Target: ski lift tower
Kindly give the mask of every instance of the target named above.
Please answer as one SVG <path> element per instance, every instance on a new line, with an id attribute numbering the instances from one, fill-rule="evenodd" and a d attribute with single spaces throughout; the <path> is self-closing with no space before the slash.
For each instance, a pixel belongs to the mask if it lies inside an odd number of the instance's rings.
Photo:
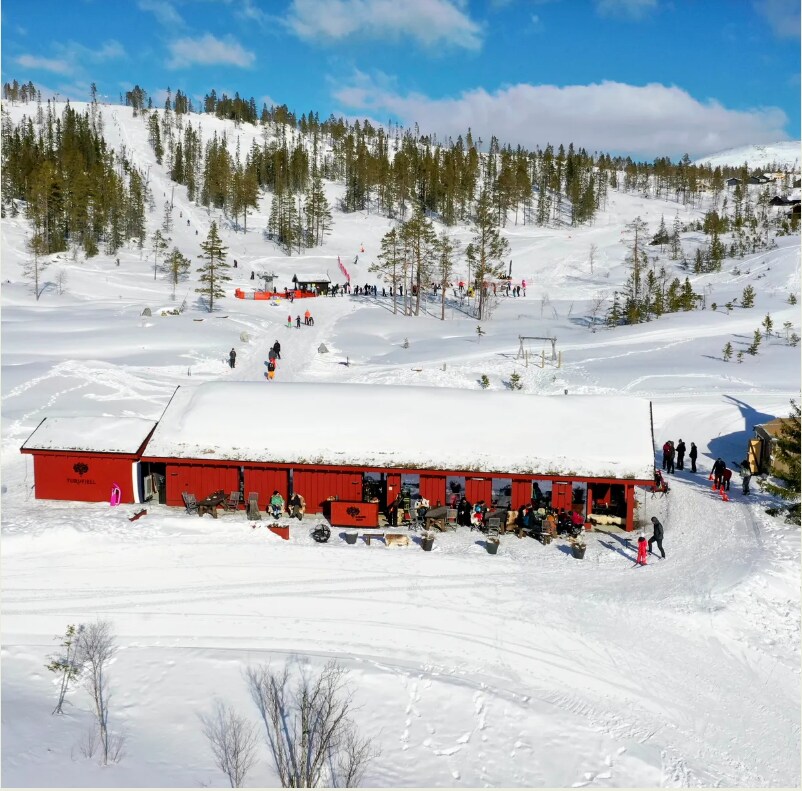
<path id="1" fill-rule="evenodd" d="M 277 277 L 277 273 L 259 272 L 257 277 L 261 280 L 264 280 L 264 291 L 270 292 L 274 291 L 274 282 Z"/>

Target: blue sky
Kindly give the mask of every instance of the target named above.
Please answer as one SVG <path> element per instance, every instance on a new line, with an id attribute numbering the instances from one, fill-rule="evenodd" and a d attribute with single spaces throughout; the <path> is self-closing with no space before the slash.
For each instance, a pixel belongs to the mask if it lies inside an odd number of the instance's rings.
<path id="1" fill-rule="evenodd" d="M 639 158 L 698 156 L 731 147 L 800 138 L 800 0 L 430 0 L 28 0 L 4 0 L 2 10 L 2 79 L 32 80 L 46 92 L 83 100 L 93 80 L 109 101 L 118 102 L 120 93 L 139 83 L 162 105 L 166 87 L 183 90 L 197 102 L 212 89 L 269 103 L 285 103 L 294 110 L 419 124 L 421 131 L 455 136 L 471 126 L 474 136 L 528 146 L 573 142 L 592 150 L 628 153 Z"/>

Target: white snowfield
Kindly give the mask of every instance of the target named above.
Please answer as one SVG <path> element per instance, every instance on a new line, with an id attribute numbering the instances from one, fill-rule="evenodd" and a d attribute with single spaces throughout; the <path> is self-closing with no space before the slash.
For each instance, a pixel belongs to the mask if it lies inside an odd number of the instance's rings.
<path id="1" fill-rule="evenodd" d="M 739 167 L 746 163 L 751 168 L 767 168 L 773 165 L 796 172 L 799 171 L 802 154 L 800 141 L 781 141 L 771 144 L 746 146 L 730 149 L 695 160 L 694 164 L 704 165 L 708 164 L 712 167 L 722 166 Z"/>
<path id="2" fill-rule="evenodd" d="M 354 384 L 258 383 L 213 383 L 180 387 L 164 412 L 143 456 L 147 458 L 220 459 L 230 460 L 454 470 L 570 474 L 597 477 L 653 479 L 654 456 L 650 430 L 650 403 L 644 399 L 606 396 L 522 396 L 516 393 L 427 387 L 408 388 Z M 438 437 L 445 415 L 452 424 L 471 427 L 455 434 L 446 442 L 430 442 L 425 438 Z M 372 414 L 369 431 L 360 429 L 353 420 Z M 482 414 L 487 411 L 505 416 L 503 426 Z"/>
<path id="3" fill-rule="evenodd" d="M 129 417 L 98 417 L 46 417 L 21 447 L 28 450 L 61 450 L 106 453 L 136 454 L 139 450 L 156 424 L 155 421 Z"/>
<path id="4" fill-rule="evenodd" d="M 52 255 L 45 279 L 68 275 L 64 294 L 50 286 L 36 303 L 22 274 L 29 228 L 23 214 L 0 222 L 2 353 L 2 742 L 3 786 L 110 787 L 224 787 L 197 718 L 223 700 L 255 724 L 260 719 L 242 676 L 247 667 L 299 657 L 315 669 L 334 657 L 346 670 L 358 728 L 381 753 L 369 761 L 364 787 L 798 787 L 800 783 L 800 531 L 765 512 L 778 503 L 757 488 L 744 497 L 736 471 L 727 503 L 709 487 L 713 460 L 741 461 L 755 425 L 787 414 L 800 389 L 800 354 L 786 342 L 785 321 L 799 333 L 800 259 L 799 236 L 777 237 L 777 247 L 726 261 L 720 273 L 694 276 L 654 245 L 648 252 L 705 298 L 707 309 L 669 315 L 637 326 L 589 330 L 593 296 L 619 290 L 626 277 L 622 228 L 638 215 L 650 225 L 697 222 L 712 205 L 712 195 L 693 206 L 614 191 L 592 225 L 573 228 L 507 224 L 515 282 L 527 281 L 526 297 L 500 297 L 491 320 L 479 323 L 451 293 L 443 323 L 438 302 L 423 301 L 420 317 L 394 315 L 389 297 L 312 298 L 291 306 L 233 298 L 234 288 L 252 289 L 251 272 L 275 271 L 282 289 L 295 273 L 329 271 L 336 283 L 338 254 L 356 283 L 379 283 L 368 270 L 392 221 L 373 213 L 334 214 L 334 226 L 323 246 L 289 258 L 263 237 L 272 196 L 264 196 L 243 231 L 221 213 L 189 202 L 184 187 L 175 187 L 172 244 L 195 261 L 212 219 L 238 268 L 212 315 L 199 300 L 195 270 L 173 298 L 162 272 L 153 278 L 153 254 L 133 247 L 87 259 Z M 644 465 L 644 408 L 652 401 L 656 444 L 680 438 L 699 447 L 698 473 L 678 469 L 666 498 L 638 489 L 637 523 L 648 531 L 652 515 L 664 524 L 666 557 L 635 568 L 632 537 L 606 528 L 588 533 L 586 558 L 576 561 L 562 538 L 548 545 L 504 534 L 497 556 L 487 554 L 483 535 L 463 529 L 437 535 L 432 552 L 422 552 L 416 535 L 408 548 L 346 543 L 338 530 L 321 546 L 309 537 L 316 520 L 294 522 L 287 542 L 240 514 L 200 518 L 150 502 L 145 517 L 129 522 L 137 507 L 35 500 L 32 458 L 18 450 L 44 417 L 160 419 L 174 391 L 204 393 L 197 383 L 215 383 L 190 422 L 216 408 L 213 424 L 230 422 L 235 433 L 305 440 L 308 422 L 322 420 L 349 448 L 379 434 L 388 448 L 414 448 L 419 459 L 472 445 L 475 432 L 494 431 L 492 451 L 511 459 L 529 430 L 589 449 L 577 461 Z M 108 672 L 111 696 L 109 727 L 127 738 L 123 760 L 102 769 L 80 746 L 92 721 L 89 695 L 79 683 L 68 695 L 64 716 L 53 716 L 57 679 L 43 667 L 67 626 L 100 619 L 112 622 L 118 648 Z M 155 207 L 147 216 L 151 235 L 173 186 L 148 145 L 147 125 L 124 107 L 103 107 L 107 143 L 125 147 L 150 178 Z M 262 129 L 193 115 L 206 140 L 225 131 L 232 150 L 262 143 Z M 606 404 L 609 397 L 634 400 L 631 424 L 615 433 L 583 413 L 585 403 Z M 264 741 L 245 785 L 279 785 Z M 517 357 L 519 335 L 556 337 L 563 367 L 552 366 L 548 341 L 528 341 L 529 364 Z M 335 385 L 377 394 L 353 408 L 331 394 Z M 532 405 L 546 399 L 571 412 L 553 427 Z M 736 362 L 769 312 L 775 333 Z M 282 350 L 275 381 L 264 380 L 266 353 L 278 338 Z M 749 285 L 756 290 L 755 308 L 723 308 Z M 690 261 L 705 235 L 686 231 L 681 240 Z M 316 325 L 285 326 L 309 306 Z M 472 236 L 468 225 L 449 229 L 464 245 Z M 507 392 L 512 372 L 520 374 L 523 391 Z M 8 107 L 14 121 L 36 105 Z M 161 316 L 187 298 L 184 314 Z M 729 341 L 735 356 L 725 363 L 721 352 Z M 237 368 L 227 366 L 231 346 L 237 350 Z M 327 185 L 332 204 L 344 187 Z M 468 277 L 462 258 L 455 279 Z"/>

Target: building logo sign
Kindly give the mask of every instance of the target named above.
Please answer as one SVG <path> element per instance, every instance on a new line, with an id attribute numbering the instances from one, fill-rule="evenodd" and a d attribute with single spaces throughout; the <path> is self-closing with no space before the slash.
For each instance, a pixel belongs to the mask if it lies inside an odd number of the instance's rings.
<path id="1" fill-rule="evenodd" d="M 83 462 L 79 462 L 74 464 L 72 469 L 79 477 L 77 478 L 67 477 L 67 482 L 72 484 L 85 485 L 96 485 L 95 479 L 83 478 L 89 472 L 89 466 Z"/>

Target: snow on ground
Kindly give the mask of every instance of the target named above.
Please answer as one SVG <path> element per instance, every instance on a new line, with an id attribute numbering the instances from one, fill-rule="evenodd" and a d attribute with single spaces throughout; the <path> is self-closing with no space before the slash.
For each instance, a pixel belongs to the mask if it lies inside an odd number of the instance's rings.
<path id="1" fill-rule="evenodd" d="M 67 272 L 66 292 L 49 289 L 37 304 L 20 274 L 26 231 L 22 217 L 2 220 L 2 362 L 2 779 L 13 786 L 215 786 L 226 782 L 212 760 L 197 720 L 219 697 L 256 721 L 242 672 L 249 666 L 299 655 L 316 667 L 335 656 L 348 671 L 361 732 L 381 749 L 363 780 L 367 786 L 798 786 L 800 779 L 799 531 L 765 514 L 768 497 L 739 495 L 737 479 L 726 504 L 708 488 L 707 474 L 714 458 L 742 459 L 753 425 L 788 413 L 790 397 L 799 397 L 799 352 L 776 337 L 741 364 L 720 359 L 725 342 L 744 349 L 766 312 L 799 330 L 799 310 L 785 301 L 800 290 L 799 237 L 778 239 L 778 248 L 727 263 L 721 273 L 691 280 L 720 306 L 752 283 L 757 293 L 756 308 L 675 314 L 645 325 L 589 331 L 588 301 L 623 282 L 621 226 L 639 213 L 655 230 L 661 217 L 690 219 L 704 210 L 612 192 L 596 224 L 580 229 L 509 226 L 514 278 L 527 280 L 526 298 L 502 298 L 481 339 L 459 300 L 450 298 L 444 323 L 434 302 L 417 319 L 394 315 L 388 298 L 344 297 L 310 300 L 315 327 L 287 328 L 288 306 L 232 298 L 234 287 L 251 288 L 250 272 L 274 269 L 287 286 L 294 272 L 328 271 L 336 282 L 339 254 L 357 283 L 376 281 L 367 271 L 390 221 L 374 215 L 337 213 L 325 246 L 288 259 L 261 237 L 269 197 L 243 234 L 223 223 L 223 239 L 238 262 L 228 296 L 211 315 L 196 301 L 194 274 L 172 301 L 168 285 L 135 250 L 121 251 L 119 267 L 105 254 L 85 262 L 62 254 L 47 273 Z M 18 449 L 43 417 L 98 415 L 158 420 L 177 385 L 210 381 L 261 382 L 267 350 L 277 338 L 283 346 L 277 381 L 479 388 L 482 373 L 501 391 L 514 370 L 522 376 L 522 400 L 537 394 L 629 395 L 653 400 L 656 438 L 697 442 L 700 473 L 677 472 L 668 498 L 642 495 L 638 521 L 657 515 L 666 527 L 666 558 L 637 569 L 624 533 L 599 530 L 589 534 L 586 558 L 577 562 L 562 540 L 547 546 L 505 535 L 497 557 L 486 553 L 482 536 L 462 530 L 437 536 L 434 551 L 345 543 L 337 530 L 324 546 L 308 537 L 315 520 L 293 527 L 289 543 L 233 514 L 214 521 L 156 505 L 132 524 L 128 507 L 34 500 L 32 461 Z M 111 728 L 127 733 L 126 756 L 106 770 L 81 755 L 79 744 L 89 721 L 89 697 L 76 689 L 64 717 L 51 717 L 56 692 L 44 662 L 68 623 L 111 619 L 120 647 L 111 669 Z M 150 219 L 155 229 L 172 186 L 151 156 L 142 122 L 120 107 L 104 109 L 109 145 L 125 144 L 149 173 L 157 207 Z M 190 203 L 177 186 L 174 243 L 193 258 L 214 215 Z M 414 435 L 418 426 L 415 413 L 387 414 L 378 399 L 373 409 L 341 410 L 333 418 L 363 433 L 385 420 Z M 421 443 L 448 445 L 450 437 L 472 432 L 472 421 L 445 413 L 436 436 L 420 436 Z M 550 343 L 529 341 L 530 364 L 516 358 L 520 335 L 557 336 L 563 366 L 550 364 Z M 516 421 L 494 411 L 473 418 L 494 425 L 500 437 L 516 436 Z M 265 746 L 248 784 L 276 784 Z M 236 134 L 229 123 L 203 118 L 204 139 L 216 129 Z M 267 424 L 287 423 L 295 417 L 264 410 Z M 161 315 L 187 298 L 188 308 L 181 316 Z M 592 273 L 586 259 L 591 242 L 599 247 Z M 238 350 L 236 370 L 225 364 L 231 346 Z"/>
<path id="2" fill-rule="evenodd" d="M 782 141 L 771 144 L 744 146 L 727 150 L 695 160 L 694 164 L 708 164 L 712 167 L 722 166 L 739 167 L 746 163 L 751 168 L 769 167 L 773 165 L 798 171 L 800 166 L 800 141 Z"/>

